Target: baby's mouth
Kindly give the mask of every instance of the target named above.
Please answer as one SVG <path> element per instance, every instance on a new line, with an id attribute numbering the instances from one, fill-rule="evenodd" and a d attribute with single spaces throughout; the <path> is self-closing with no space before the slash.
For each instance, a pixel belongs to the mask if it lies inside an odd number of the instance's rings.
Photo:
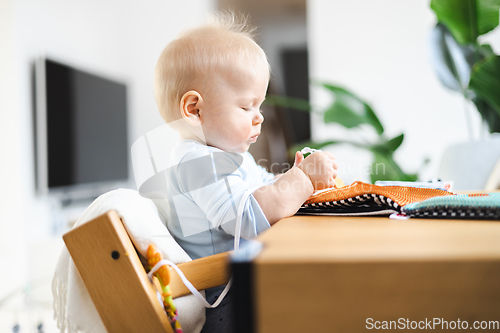
<path id="1" fill-rule="evenodd" d="M 256 142 L 258 137 L 260 134 L 261 133 L 257 134 L 251 137 L 250 140 L 250 141 L 255 142 Z"/>

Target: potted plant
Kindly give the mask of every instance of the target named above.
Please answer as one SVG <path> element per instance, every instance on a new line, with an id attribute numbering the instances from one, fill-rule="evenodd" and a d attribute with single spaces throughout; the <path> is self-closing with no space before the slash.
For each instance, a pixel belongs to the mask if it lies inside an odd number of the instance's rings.
<path id="1" fill-rule="evenodd" d="M 404 139 L 404 133 L 400 134 L 392 138 L 388 138 L 384 133 L 384 128 L 371 106 L 365 101 L 351 92 L 342 87 L 328 83 L 320 82 L 315 84 L 326 90 L 332 95 L 332 103 L 325 109 L 321 109 L 311 105 L 308 101 L 296 98 L 273 95 L 267 96 L 266 100 L 266 104 L 296 109 L 309 112 L 318 113 L 321 115 L 325 123 L 337 123 L 349 129 L 357 128 L 363 125 L 368 125 L 375 134 L 370 141 L 341 140 L 317 142 L 302 142 L 290 149 L 292 153 L 306 146 L 313 148 L 318 149 L 331 145 L 346 143 L 356 147 L 370 151 L 373 155 L 370 176 L 372 183 L 378 180 L 388 180 L 411 181 L 417 180 L 417 174 L 404 172 L 397 162 L 394 159 L 394 153 L 400 146 Z"/>
<path id="2" fill-rule="evenodd" d="M 447 87 L 462 94 L 465 98 L 473 102 L 491 132 L 500 132 L 500 56 L 495 54 L 490 45 L 480 43 L 478 37 L 491 31 L 499 25 L 500 0 L 432 0 L 430 6 L 437 16 L 438 22 L 432 34 L 432 61 L 439 79 Z"/>
<path id="3" fill-rule="evenodd" d="M 490 45 L 481 43 L 479 37 L 495 29 L 499 24 L 500 0 L 431 0 L 430 7 L 435 12 L 438 22 L 432 33 L 432 61 L 438 77 L 445 86 L 461 94 L 465 99 L 473 102 L 491 134 L 500 132 L 500 56 L 494 53 Z M 498 188 L 499 183 L 495 179 L 500 177 L 495 173 L 500 173 L 500 138 L 497 134 L 485 140 L 463 143 L 449 148 L 444 154 L 439 172 L 440 176 L 452 179 L 455 183 L 455 189 L 486 189 L 490 190 Z M 469 127 L 469 135 L 472 139 L 471 129 Z"/>

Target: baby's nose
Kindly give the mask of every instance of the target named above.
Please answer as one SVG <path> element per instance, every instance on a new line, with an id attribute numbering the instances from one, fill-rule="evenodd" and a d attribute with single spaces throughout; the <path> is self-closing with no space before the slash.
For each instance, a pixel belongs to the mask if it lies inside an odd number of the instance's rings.
<path id="1" fill-rule="evenodd" d="M 256 117 L 254 117 L 254 124 L 259 124 L 263 123 L 264 119 L 264 117 L 261 111 L 259 109 L 256 115 Z"/>

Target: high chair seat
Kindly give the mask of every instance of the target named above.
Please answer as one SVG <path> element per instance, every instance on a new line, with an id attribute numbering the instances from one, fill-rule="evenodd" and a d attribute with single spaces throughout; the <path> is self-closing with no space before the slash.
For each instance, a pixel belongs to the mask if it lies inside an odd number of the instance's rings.
<path id="1" fill-rule="evenodd" d="M 196 288 L 200 290 L 226 284 L 229 277 L 227 266 L 228 254 L 222 254 L 192 261 L 171 236 L 161 220 L 156 207 L 152 200 L 141 197 L 137 191 L 121 189 L 109 192 L 96 199 L 83 214 L 73 229 L 63 236 L 66 246 L 61 254 L 53 281 L 54 307 L 57 324 L 61 332 L 173 332 L 160 300 L 139 259 L 139 255 L 146 257 L 147 248 L 151 243 L 162 253 L 163 257 L 176 263 Z M 179 320 L 185 332 L 200 332 L 205 321 L 205 308 L 191 295 L 179 280 L 177 273 L 172 272 L 171 286 L 179 314 Z"/>

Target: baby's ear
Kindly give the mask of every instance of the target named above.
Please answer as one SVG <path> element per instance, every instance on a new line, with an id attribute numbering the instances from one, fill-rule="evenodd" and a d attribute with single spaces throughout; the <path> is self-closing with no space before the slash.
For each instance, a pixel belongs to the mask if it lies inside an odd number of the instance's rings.
<path id="1" fill-rule="evenodd" d="M 180 103 L 181 114 L 184 120 L 186 120 L 189 124 L 193 126 L 197 126 L 201 125 L 199 114 L 199 106 L 202 101 L 202 96 L 196 91 L 192 90 L 185 93 L 182 97 Z"/>

